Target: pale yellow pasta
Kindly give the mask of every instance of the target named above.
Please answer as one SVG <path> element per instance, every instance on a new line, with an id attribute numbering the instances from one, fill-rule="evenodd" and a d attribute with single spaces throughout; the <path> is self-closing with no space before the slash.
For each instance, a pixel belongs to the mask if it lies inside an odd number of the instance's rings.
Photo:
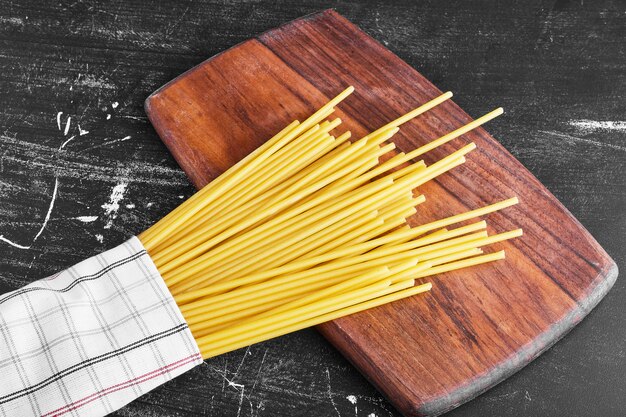
<path id="1" fill-rule="evenodd" d="M 502 113 L 502 109 L 495 110 L 410 152 L 396 152 L 394 143 L 384 143 L 398 133 L 401 125 L 445 102 L 453 95 L 445 93 L 367 135 L 350 142 L 351 132 L 335 133 L 342 123 L 341 119 L 326 120 L 352 91 L 351 86 L 302 122 L 296 120 L 142 234 L 140 238 L 172 293 L 205 358 L 340 317 L 431 290 L 431 283 L 415 285 L 414 280 L 504 258 L 504 251 L 483 254 L 483 247 L 521 235 L 521 229 L 488 236 L 486 221 L 450 227 L 518 203 L 516 198 L 417 226 L 409 226 L 408 221 L 427 200 L 415 189 L 462 164 L 476 146 L 472 142 L 429 165 L 417 157 L 469 132 Z"/>

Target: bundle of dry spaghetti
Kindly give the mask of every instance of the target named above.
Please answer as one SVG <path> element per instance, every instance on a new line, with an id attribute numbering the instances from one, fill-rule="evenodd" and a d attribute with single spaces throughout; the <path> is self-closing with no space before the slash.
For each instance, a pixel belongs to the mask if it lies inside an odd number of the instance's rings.
<path id="1" fill-rule="evenodd" d="M 394 143 L 386 143 L 399 129 L 400 125 L 444 102 L 451 94 L 444 94 L 362 138 L 349 142 L 350 132 L 334 136 L 330 133 L 342 123 L 340 119 L 328 120 L 337 105 L 354 90 L 350 86 L 303 122 L 294 121 L 248 156 L 205 187 L 139 237 L 175 299 L 205 358 L 430 290 L 432 284 L 415 281 L 428 276 L 505 258 L 502 251 L 483 254 L 482 247 L 521 235 L 520 229 L 488 237 L 484 220 L 460 226 L 455 225 L 518 203 L 515 198 L 412 228 L 406 221 L 426 199 L 413 193 L 416 188 L 463 163 L 467 154 L 476 147 L 472 142 L 429 166 L 418 158 L 425 153 L 462 135 L 501 114 L 503 110 L 498 109 L 409 153 L 398 153 L 388 158 L 382 157 L 395 149 Z"/>
<path id="2" fill-rule="evenodd" d="M 339 119 L 326 120 L 353 89 L 348 88 L 304 121 L 291 124 L 138 237 L 49 277 L 0 296 L 0 411 L 7 415 L 57 416 L 69 413 L 93 416 L 106 415 L 170 379 L 222 353 L 430 290 L 425 277 L 504 258 L 503 251 L 481 252 L 485 246 L 521 235 L 520 229 L 489 236 L 481 216 L 518 203 L 514 198 L 412 228 L 406 221 L 426 199 L 414 191 L 428 181 L 462 164 L 475 146 L 471 143 L 428 166 L 419 156 L 458 137 L 502 113 L 499 109 L 408 153 L 391 154 L 395 144 L 387 142 L 401 125 L 452 97 L 448 92 L 360 139 L 350 142 L 350 132 L 332 135 L 341 123 Z"/>

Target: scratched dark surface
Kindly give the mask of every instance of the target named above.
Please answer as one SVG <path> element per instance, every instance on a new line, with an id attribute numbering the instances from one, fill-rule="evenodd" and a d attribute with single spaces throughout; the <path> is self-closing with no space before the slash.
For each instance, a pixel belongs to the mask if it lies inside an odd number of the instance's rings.
<path id="1" fill-rule="evenodd" d="M 0 2 L 0 293 L 11 290 L 114 246 L 149 226 L 194 192 L 192 187 L 156 135 L 143 112 L 143 100 L 156 88 L 210 56 L 263 31 L 313 11 L 334 7 L 433 81 L 441 89 L 455 91 L 455 101 L 474 116 L 501 104 L 507 113 L 487 128 L 574 213 L 613 257 L 622 271 L 626 270 L 626 41 L 626 3 L 619 1 L 536 1 L 507 3 L 496 0 L 473 2 L 339 2 L 282 0 L 270 2 L 186 1 L 150 4 L 134 0 L 102 3 L 94 1 L 48 2 L 17 0 Z M 392 407 L 338 354 L 311 329 L 216 358 L 139 399 L 115 414 L 121 416 L 396 416 Z M 606 416 L 626 412 L 626 286 L 620 278 L 603 302 L 571 333 L 519 373 L 449 415 Z"/>

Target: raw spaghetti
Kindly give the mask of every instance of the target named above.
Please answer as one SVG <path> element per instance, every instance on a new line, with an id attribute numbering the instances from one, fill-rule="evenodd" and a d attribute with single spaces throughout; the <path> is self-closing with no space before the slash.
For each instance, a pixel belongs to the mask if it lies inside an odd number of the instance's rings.
<path id="1" fill-rule="evenodd" d="M 139 237 L 174 297 L 200 348 L 203 357 L 208 358 L 255 343 L 430 290 L 432 284 L 415 281 L 429 276 L 505 258 L 503 251 L 483 254 L 482 247 L 522 235 L 519 229 L 488 237 L 484 220 L 448 230 L 456 224 L 517 204 L 514 198 L 416 227 L 409 226 L 407 220 L 424 200 L 424 196 L 413 194 L 416 188 L 462 164 L 475 145 L 471 143 L 430 165 L 417 158 L 502 114 L 502 109 L 497 109 L 415 150 L 386 157 L 396 146 L 388 142 L 403 124 L 449 99 L 453 94 L 445 93 L 360 139 L 350 142 L 350 131 L 334 136 L 332 132 L 340 126 L 341 119 L 328 120 L 337 105 L 354 90 L 350 86 L 303 122 L 294 121 L 260 147 L 201 190 Z"/>

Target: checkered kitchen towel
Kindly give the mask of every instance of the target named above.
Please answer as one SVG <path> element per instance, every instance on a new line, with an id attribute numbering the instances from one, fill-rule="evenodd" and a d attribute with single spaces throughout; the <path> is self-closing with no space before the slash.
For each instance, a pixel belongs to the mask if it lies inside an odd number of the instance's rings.
<path id="1" fill-rule="evenodd" d="M 169 291 L 145 249 L 136 237 L 119 246 L 48 278 L 35 282 L 20 289 L 0 296 L 0 416 L 103 416 L 121 407 L 150 390 L 201 363 L 199 348 Z"/>

